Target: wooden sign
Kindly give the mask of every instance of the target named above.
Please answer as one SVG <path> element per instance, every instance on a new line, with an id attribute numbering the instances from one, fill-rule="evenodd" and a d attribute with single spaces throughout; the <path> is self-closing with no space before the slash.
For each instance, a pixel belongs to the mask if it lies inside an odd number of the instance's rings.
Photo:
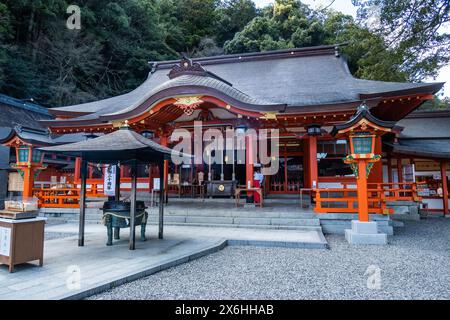
<path id="1" fill-rule="evenodd" d="M 0 227 L 0 256 L 4 256 L 8 257 L 10 256 L 11 238 L 11 229 L 6 227 Z"/>
<path id="2" fill-rule="evenodd" d="M 416 171 L 440 171 L 440 163 L 433 161 L 415 161 L 415 167 Z M 447 164 L 447 170 L 449 170 L 450 168 L 450 164 Z"/>
<path id="3" fill-rule="evenodd" d="M 108 166 L 105 172 L 104 179 L 104 194 L 108 196 L 115 196 L 116 175 L 116 167 L 115 165 L 112 165 Z"/>
<path id="4" fill-rule="evenodd" d="M 154 178 L 153 181 L 153 190 L 158 191 L 160 190 L 160 178 Z"/>
<path id="5" fill-rule="evenodd" d="M 8 182 L 8 191 L 13 192 L 22 192 L 23 190 L 23 179 L 18 172 L 11 172 L 9 173 Z"/>

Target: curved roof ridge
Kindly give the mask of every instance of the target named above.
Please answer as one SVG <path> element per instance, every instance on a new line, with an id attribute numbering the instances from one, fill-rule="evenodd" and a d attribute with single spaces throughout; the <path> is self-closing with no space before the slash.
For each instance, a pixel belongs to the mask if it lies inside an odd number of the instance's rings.
<path id="1" fill-rule="evenodd" d="M 271 102 L 262 100 L 252 97 L 227 83 L 211 77 L 204 77 L 196 75 L 182 75 L 172 79 L 171 79 L 161 84 L 153 89 L 139 100 L 132 105 L 124 109 L 111 113 L 103 114 L 103 116 L 111 116 L 126 113 L 133 110 L 157 93 L 167 89 L 185 86 L 200 87 L 212 88 L 222 92 L 247 104 L 260 105 L 278 105 L 278 103 Z"/>
<path id="2" fill-rule="evenodd" d="M 192 61 L 201 63 L 203 66 L 220 63 L 230 63 L 256 59 L 259 60 L 279 58 L 293 57 L 313 55 L 339 55 L 339 48 L 347 44 L 342 44 L 326 45 L 306 47 L 285 49 L 267 51 L 242 53 L 232 54 L 228 54 L 213 56 L 193 58 Z M 153 65 L 155 69 L 169 69 L 180 62 L 179 58 L 174 60 L 158 61 L 149 61 L 149 63 Z"/>

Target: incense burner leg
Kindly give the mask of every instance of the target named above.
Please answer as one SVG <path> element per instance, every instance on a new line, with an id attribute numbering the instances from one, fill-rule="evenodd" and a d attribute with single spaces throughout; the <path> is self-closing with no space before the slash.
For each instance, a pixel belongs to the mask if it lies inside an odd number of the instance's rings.
<path id="1" fill-rule="evenodd" d="M 141 228 L 141 241 L 146 241 L 146 237 L 145 232 L 146 234 L 146 221 L 147 223 L 148 216 L 147 211 L 144 215 L 143 219 L 142 217 Z"/>
<path id="2" fill-rule="evenodd" d="M 146 230 L 146 223 L 142 223 L 141 226 L 141 241 L 146 241 L 146 234 L 145 236 Z"/>
<path id="3" fill-rule="evenodd" d="M 107 230 L 107 246 L 112 246 L 113 244 L 113 232 L 112 221 L 112 217 L 108 215 L 105 222 Z"/>
<path id="4" fill-rule="evenodd" d="M 116 240 L 120 240 L 120 229 L 119 227 L 115 227 L 114 230 L 114 239 Z"/>

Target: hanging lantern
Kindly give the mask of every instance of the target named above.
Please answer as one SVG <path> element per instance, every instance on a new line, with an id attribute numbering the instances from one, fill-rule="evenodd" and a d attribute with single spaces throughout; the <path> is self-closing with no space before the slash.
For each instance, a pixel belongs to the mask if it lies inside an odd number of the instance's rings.
<path id="1" fill-rule="evenodd" d="M 29 161 L 29 157 L 31 149 L 29 146 L 22 145 L 17 148 L 17 163 L 20 164 L 27 164 Z"/>
<path id="2" fill-rule="evenodd" d="M 362 156 L 374 154 L 375 142 L 375 135 L 372 134 L 368 132 L 360 132 L 350 135 L 350 142 L 351 154 L 356 155 L 360 157 Z"/>
<path id="3" fill-rule="evenodd" d="M 17 147 L 16 151 L 17 165 L 23 165 L 30 166 L 28 165 L 38 166 L 42 165 L 44 156 L 44 153 L 40 150 L 36 148 L 31 148 L 33 147 L 25 145 L 21 145 Z"/>
<path id="4" fill-rule="evenodd" d="M 31 161 L 33 164 L 40 165 L 43 163 L 44 155 L 44 153 L 36 148 L 32 149 L 32 154 Z"/>
<path id="5" fill-rule="evenodd" d="M 320 136 L 322 134 L 321 127 L 319 124 L 312 124 L 307 127 L 307 134 L 310 136 Z"/>
<path id="6" fill-rule="evenodd" d="M 155 134 L 154 131 L 149 130 L 145 130 L 141 132 L 141 135 L 146 138 L 151 140 L 155 138 Z"/>

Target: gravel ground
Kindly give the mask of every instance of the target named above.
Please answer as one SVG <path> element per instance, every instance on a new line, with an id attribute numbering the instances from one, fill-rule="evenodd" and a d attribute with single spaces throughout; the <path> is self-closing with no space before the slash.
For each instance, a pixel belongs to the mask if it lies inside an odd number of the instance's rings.
<path id="1" fill-rule="evenodd" d="M 89 299 L 450 299 L 450 219 L 429 219 L 418 222 L 406 222 L 404 228 L 396 229 L 396 236 L 390 238 L 390 246 L 373 246 L 353 247 L 347 244 L 343 236 L 326 236 L 331 250 L 313 250 L 251 247 L 228 247 L 219 252 L 113 289 Z M 370 265 L 381 269 L 381 289 L 369 289 L 367 283 L 370 275 L 364 275 Z"/>

